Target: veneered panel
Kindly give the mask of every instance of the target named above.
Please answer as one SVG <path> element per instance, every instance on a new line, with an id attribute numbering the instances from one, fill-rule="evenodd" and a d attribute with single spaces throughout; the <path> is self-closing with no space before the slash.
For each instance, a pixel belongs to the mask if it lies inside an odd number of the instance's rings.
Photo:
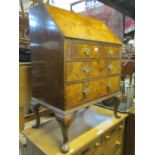
<path id="1" fill-rule="evenodd" d="M 32 93 L 33 97 L 48 104 L 56 107 L 60 109 L 64 110 L 64 67 L 63 69 L 64 63 L 63 64 L 64 58 L 63 54 L 64 44 L 63 37 L 62 35 L 56 24 L 49 15 L 45 8 L 43 4 L 40 4 L 30 9 L 29 13 L 30 33 L 31 42 L 32 68 Z"/>
<path id="2" fill-rule="evenodd" d="M 45 4 L 45 6 L 48 12 L 55 21 L 61 30 L 65 37 L 80 39 L 95 41 L 106 42 L 110 43 L 121 44 L 121 42 L 115 34 L 101 21 L 94 18 L 92 18 L 75 13 L 69 11 Z"/>
<path id="3" fill-rule="evenodd" d="M 67 93 L 66 100 L 66 109 L 70 109 L 81 105 L 88 102 L 104 96 L 109 95 L 118 91 L 119 91 L 120 87 L 119 85 L 120 81 L 120 77 L 119 76 L 115 76 L 115 77 L 106 78 L 99 80 L 94 81 L 86 82 L 75 84 L 71 84 L 67 86 L 66 87 L 66 95 Z"/>
<path id="4" fill-rule="evenodd" d="M 119 60 L 107 61 L 103 60 L 99 60 L 97 61 L 82 61 L 66 62 L 66 67 L 67 71 L 66 74 L 67 78 L 67 82 L 78 80 L 80 80 L 94 78 L 105 76 L 116 74 L 120 74 L 120 72 L 121 62 Z"/>

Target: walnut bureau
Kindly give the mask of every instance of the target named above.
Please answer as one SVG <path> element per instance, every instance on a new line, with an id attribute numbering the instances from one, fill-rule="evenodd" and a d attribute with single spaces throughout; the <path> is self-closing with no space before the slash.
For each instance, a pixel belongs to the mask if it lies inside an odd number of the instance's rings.
<path id="1" fill-rule="evenodd" d="M 64 139 L 61 149 L 65 154 L 69 150 L 68 143 L 68 129 L 75 116 L 76 111 L 84 107 L 89 107 L 89 105 L 94 104 L 110 97 L 116 97 L 115 115 L 117 116 L 116 110 L 118 106 L 118 97 L 120 90 L 120 74 L 121 70 L 120 51 L 121 42 L 113 32 L 101 21 L 74 13 L 58 8 L 45 4 L 40 3 L 29 10 L 30 37 L 30 43 L 32 54 L 32 103 L 39 103 L 50 108 L 55 112 L 55 116 L 60 125 Z M 37 128 L 39 125 L 39 119 L 37 119 L 36 126 Z M 35 110 L 36 114 L 37 110 Z"/>

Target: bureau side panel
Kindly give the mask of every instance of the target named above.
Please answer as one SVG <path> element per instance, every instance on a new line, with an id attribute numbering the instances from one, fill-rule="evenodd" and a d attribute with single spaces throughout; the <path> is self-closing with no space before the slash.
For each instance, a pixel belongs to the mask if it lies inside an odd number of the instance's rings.
<path id="1" fill-rule="evenodd" d="M 64 75 L 63 71 L 64 65 L 63 61 L 64 61 L 63 51 L 64 47 L 64 41 L 63 36 L 59 30 L 59 29 L 55 23 L 49 15 L 43 4 L 40 4 L 30 9 L 29 15 L 30 29 L 31 44 L 32 62 L 32 95 L 34 99 L 38 99 L 43 103 L 54 106 L 55 107 L 62 110 L 64 109 Z"/>

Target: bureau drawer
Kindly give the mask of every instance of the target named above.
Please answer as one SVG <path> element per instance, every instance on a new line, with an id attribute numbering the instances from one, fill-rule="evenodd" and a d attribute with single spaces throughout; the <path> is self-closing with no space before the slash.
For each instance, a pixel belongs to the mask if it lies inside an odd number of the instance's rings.
<path id="1" fill-rule="evenodd" d="M 120 48 L 121 47 L 113 47 L 107 46 L 103 46 L 101 52 L 100 57 L 103 58 L 111 59 L 112 58 L 120 58 L 121 57 Z"/>
<path id="2" fill-rule="evenodd" d="M 84 44 L 72 43 L 71 46 L 71 58 L 120 58 L 120 47 L 119 47 L 100 45 Z"/>
<path id="3" fill-rule="evenodd" d="M 119 90 L 120 90 L 120 77 L 110 77 L 106 79 L 106 88 L 107 94 L 111 94 Z"/>
<path id="4" fill-rule="evenodd" d="M 112 61 L 90 61 L 76 62 L 67 62 L 66 68 L 67 72 L 67 82 L 78 80 L 81 80 L 91 78 L 99 77 L 107 75 L 118 74 L 120 74 L 121 68 L 121 62 L 118 60 L 114 60 Z"/>
<path id="5" fill-rule="evenodd" d="M 105 78 L 100 80 L 94 81 L 86 82 L 75 84 L 68 85 L 66 88 L 67 93 L 66 91 L 67 96 L 66 97 L 67 109 L 69 109 L 80 105 L 87 102 L 104 96 L 108 94 L 114 93 L 118 91 L 119 91 L 120 86 L 119 85 L 120 81 L 120 77 L 118 76 L 114 76 L 116 77 Z"/>
<path id="6" fill-rule="evenodd" d="M 102 49 L 102 46 L 87 44 L 82 44 L 72 43 L 71 46 L 71 57 L 74 58 L 98 58 L 100 57 L 100 53 Z"/>

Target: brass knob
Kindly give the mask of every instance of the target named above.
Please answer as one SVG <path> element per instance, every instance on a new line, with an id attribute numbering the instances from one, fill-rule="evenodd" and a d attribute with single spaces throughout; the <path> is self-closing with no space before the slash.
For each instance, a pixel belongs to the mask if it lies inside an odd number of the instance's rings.
<path id="1" fill-rule="evenodd" d="M 96 147 L 100 146 L 100 143 L 98 142 L 97 141 L 95 145 Z"/>
<path id="2" fill-rule="evenodd" d="M 111 50 L 109 50 L 108 53 L 110 56 L 113 56 L 113 51 Z"/>
<path id="3" fill-rule="evenodd" d="M 84 51 L 83 51 L 86 56 L 89 56 L 90 54 L 90 49 L 89 48 L 85 48 Z"/>
<path id="4" fill-rule="evenodd" d="M 112 70 L 113 66 L 112 65 L 108 65 L 107 68 L 108 70 Z"/>
<path id="5" fill-rule="evenodd" d="M 109 137 L 108 135 L 104 137 L 108 140 L 110 139 L 110 136 Z"/>
<path id="6" fill-rule="evenodd" d="M 88 88 L 84 88 L 86 89 L 82 89 L 84 90 L 82 91 L 85 96 L 88 96 L 89 92 L 89 89 Z"/>
<path id="7" fill-rule="evenodd" d="M 120 146 L 121 145 L 120 141 L 117 141 L 115 142 L 116 146 Z"/>
<path id="8" fill-rule="evenodd" d="M 107 84 L 107 89 L 111 89 L 112 88 L 112 84 L 110 83 Z"/>
<path id="9" fill-rule="evenodd" d="M 88 73 L 90 72 L 90 70 L 89 66 L 84 66 L 83 68 L 83 72 Z"/>
<path id="10" fill-rule="evenodd" d="M 119 125 L 119 128 L 122 129 L 123 129 L 123 125 Z"/>

